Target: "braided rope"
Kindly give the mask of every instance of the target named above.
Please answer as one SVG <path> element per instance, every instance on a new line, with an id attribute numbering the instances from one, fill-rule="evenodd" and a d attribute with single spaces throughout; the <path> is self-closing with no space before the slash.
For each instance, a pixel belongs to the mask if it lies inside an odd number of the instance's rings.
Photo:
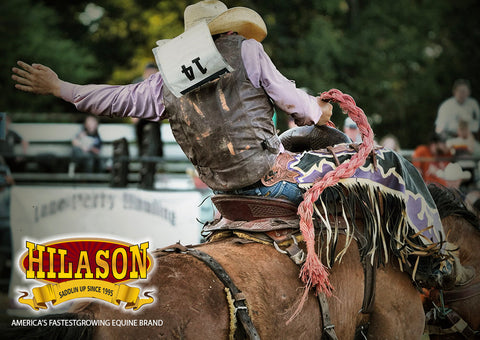
<path id="1" fill-rule="evenodd" d="M 334 170 L 326 174 L 323 178 L 319 178 L 314 182 L 312 187 L 304 194 L 304 199 L 298 207 L 298 214 L 300 217 L 300 229 L 307 247 L 307 255 L 306 260 L 300 272 L 300 276 L 305 285 L 305 289 L 302 298 L 298 307 L 288 322 L 290 322 L 302 309 L 310 289 L 314 287 L 316 294 L 323 293 L 331 297 L 333 288 L 329 282 L 327 269 L 321 262 L 320 255 L 315 253 L 315 231 L 312 218 L 313 218 L 314 205 L 317 200 L 325 188 L 337 184 L 341 178 L 350 178 L 355 172 L 357 168 L 364 164 L 366 159 L 369 155 L 373 148 L 373 132 L 362 109 L 356 106 L 354 99 L 350 96 L 336 89 L 332 89 L 321 94 L 320 99 L 327 101 L 337 102 L 344 112 L 348 113 L 349 117 L 356 122 L 362 137 L 363 143 L 360 145 L 359 150 L 350 160 L 341 164 Z"/>

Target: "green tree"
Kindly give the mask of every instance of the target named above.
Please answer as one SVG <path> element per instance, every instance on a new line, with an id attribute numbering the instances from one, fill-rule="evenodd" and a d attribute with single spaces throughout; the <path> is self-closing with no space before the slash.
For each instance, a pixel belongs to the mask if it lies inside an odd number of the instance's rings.
<path id="1" fill-rule="evenodd" d="M 277 67 L 287 78 L 295 80 L 298 87 L 308 88 L 313 95 L 334 87 L 352 95 L 365 111 L 378 138 L 390 132 L 399 137 L 402 147 L 411 148 L 424 141 L 433 126 L 438 104 L 451 94 L 451 85 L 456 78 L 463 77 L 472 80 L 474 96 L 480 88 L 480 26 L 476 24 L 480 2 L 473 0 L 399 0 L 394 2 L 377 0 L 279 0 L 275 1 L 225 0 L 227 7 L 244 6 L 255 10 L 265 19 L 269 34 L 262 44 Z M 13 62 L 18 58 L 46 63 L 54 68 L 64 79 L 82 83 L 88 82 L 126 84 L 139 76 L 146 62 L 153 60 L 152 50 L 157 40 L 172 38 L 183 32 L 183 12 L 185 7 L 198 0 L 93 0 L 75 0 L 67 1 L 45 0 L 35 5 L 29 0 L 5 0 L 0 6 L 0 31 L 3 38 L 1 68 L 0 74 L 7 80 Z M 72 107 L 61 105 L 61 101 L 24 95 L 13 90 L 12 81 L 3 83 L 2 110 L 52 111 Z M 336 125 L 341 125 L 345 117 L 336 111 L 333 118 Z M 285 128 L 285 117 L 279 114 L 281 127 Z"/>
<path id="2" fill-rule="evenodd" d="M 0 83 L 0 90 L 2 94 L 0 98 L 0 110 L 9 112 L 30 111 L 57 111 L 67 109 L 68 105 L 62 101 L 51 97 L 35 96 L 22 93 L 14 88 L 14 82 L 10 79 L 11 69 L 19 59 L 29 62 L 37 62 L 47 64 L 56 70 L 59 75 L 68 75 L 68 79 L 75 82 L 87 82 L 95 76 L 96 72 L 95 66 L 96 62 L 95 56 L 86 49 L 76 44 L 74 40 L 64 36 L 57 26 L 57 13 L 41 4 L 33 4 L 28 0 L 7 0 L 0 3 L 0 35 L 2 42 L 0 46 L 0 77 L 5 80 Z"/>

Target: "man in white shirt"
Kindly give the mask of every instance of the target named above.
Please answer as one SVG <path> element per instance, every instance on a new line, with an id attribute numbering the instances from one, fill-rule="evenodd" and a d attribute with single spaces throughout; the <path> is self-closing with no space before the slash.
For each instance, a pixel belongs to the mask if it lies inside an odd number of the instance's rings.
<path id="1" fill-rule="evenodd" d="M 478 136 L 480 123 L 480 110 L 478 102 L 473 98 L 470 97 L 471 89 L 469 81 L 464 79 L 457 79 L 453 86 L 453 96 L 445 101 L 440 105 L 435 123 L 435 132 L 445 138 L 457 136 L 458 122 L 462 120 L 467 122 L 471 131 L 478 140 Z"/>

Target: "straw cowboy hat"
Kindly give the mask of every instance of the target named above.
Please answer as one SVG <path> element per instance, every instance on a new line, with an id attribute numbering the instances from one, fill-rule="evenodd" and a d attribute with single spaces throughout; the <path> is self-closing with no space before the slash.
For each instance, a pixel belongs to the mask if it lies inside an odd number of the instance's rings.
<path id="1" fill-rule="evenodd" d="M 220 1 L 214 0 L 205 0 L 186 7 L 184 14 L 184 25 L 186 31 L 202 20 L 206 21 L 212 35 L 223 33 L 230 31 L 236 32 L 248 39 L 254 39 L 260 42 L 267 36 L 267 29 L 265 23 L 260 15 L 251 9 L 243 7 L 236 7 L 228 9 L 226 5 Z"/>
<path id="2" fill-rule="evenodd" d="M 449 163 L 445 169 L 436 171 L 437 176 L 445 180 L 450 181 L 462 180 L 466 180 L 470 179 L 471 175 L 472 174 L 468 171 L 464 171 L 460 165 L 456 163 Z"/>

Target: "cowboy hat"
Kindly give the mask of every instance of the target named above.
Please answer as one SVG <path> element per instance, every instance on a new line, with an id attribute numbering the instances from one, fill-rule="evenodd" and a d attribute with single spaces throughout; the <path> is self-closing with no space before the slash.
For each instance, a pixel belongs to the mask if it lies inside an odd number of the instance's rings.
<path id="1" fill-rule="evenodd" d="M 251 9 L 243 7 L 236 7 L 228 9 L 226 5 L 220 1 L 214 0 L 206 0 L 187 6 L 184 12 L 184 21 L 185 31 L 191 28 L 204 19 L 206 21 L 212 35 L 223 33 L 230 31 L 236 32 L 248 39 L 254 39 L 260 42 L 267 36 L 267 29 L 265 23 L 260 15 Z"/>
<path id="2" fill-rule="evenodd" d="M 464 171 L 460 165 L 456 163 L 449 163 L 445 169 L 436 171 L 437 176 L 445 180 L 450 181 L 462 180 L 466 180 L 470 179 L 471 175 L 472 174 L 468 171 Z"/>

